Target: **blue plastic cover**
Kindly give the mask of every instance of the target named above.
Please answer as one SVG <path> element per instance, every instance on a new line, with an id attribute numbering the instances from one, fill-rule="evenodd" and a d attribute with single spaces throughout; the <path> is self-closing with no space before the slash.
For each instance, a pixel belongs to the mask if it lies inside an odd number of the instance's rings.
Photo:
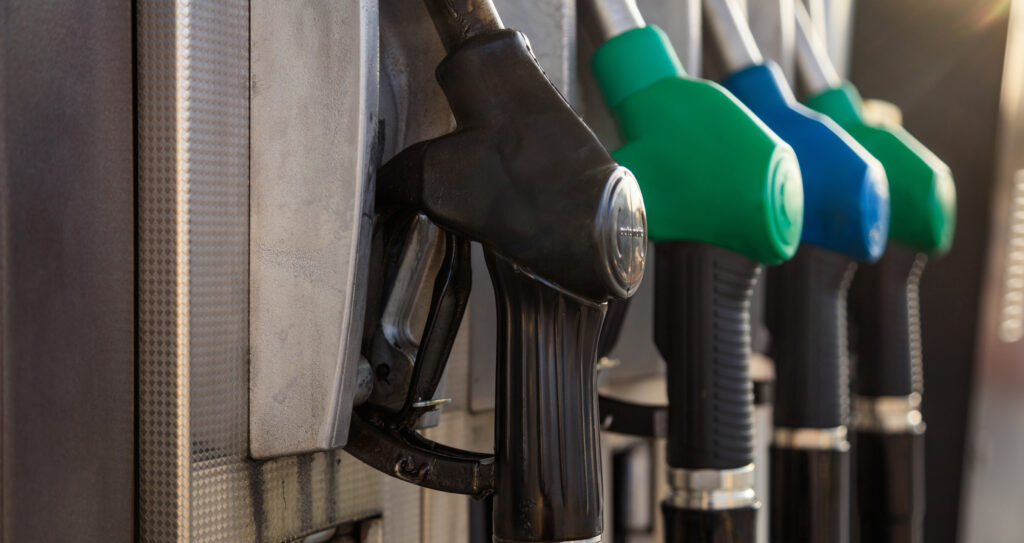
<path id="1" fill-rule="evenodd" d="M 804 188 L 804 223 L 801 241 L 847 255 L 857 261 L 875 261 L 885 251 L 889 226 L 889 190 L 884 168 L 873 156 L 832 120 L 798 103 L 778 67 L 772 63 L 747 67 L 725 79 L 722 84 L 746 105 L 796 152 L 800 165 Z"/>

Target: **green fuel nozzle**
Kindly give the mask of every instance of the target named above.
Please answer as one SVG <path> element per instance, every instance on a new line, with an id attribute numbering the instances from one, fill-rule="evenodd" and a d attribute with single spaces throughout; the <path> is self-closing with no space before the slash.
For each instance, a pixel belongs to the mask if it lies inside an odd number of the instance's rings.
<path id="1" fill-rule="evenodd" d="M 956 195 L 951 170 L 942 160 L 901 127 L 879 124 L 865 118 L 861 96 L 852 84 L 839 78 L 811 24 L 805 8 L 797 5 L 797 60 L 802 79 L 810 91 L 810 97 L 805 100 L 806 105 L 832 118 L 883 164 L 890 184 L 890 238 L 918 251 L 942 254 L 950 248 L 955 227 Z"/>
<path id="2" fill-rule="evenodd" d="M 802 77 L 812 94 L 806 104 L 832 117 L 884 164 L 890 183 L 891 201 L 890 239 L 895 240 L 879 262 L 860 268 L 851 285 L 850 319 L 858 328 L 855 348 L 858 359 L 854 381 L 852 427 L 856 436 L 854 443 L 858 532 L 865 541 L 923 541 L 924 492 L 923 451 L 925 426 L 919 410 L 921 398 L 922 361 L 919 286 L 928 253 L 940 254 L 950 250 L 955 226 L 956 195 L 950 170 L 939 158 L 899 126 L 878 124 L 865 117 L 861 98 L 853 85 L 840 79 L 830 61 L 803 5 L 796 4 L 797 61 Z"/>
<path id="3" fill-rule="evenodd" d="M 666 457 L 671 491 L 662 505 L 666 541 L 726 540 L 740 542 L 753 540 L 757 503 L 753 487 L 753 397 L 749 369 L 750 342 L 749 303 L 762 264 L 777 264 L 790 258 L 798 247 L 804 223 L 804 188 L 795 151 L 727 90 L 712 82 L 688 77 L 663 31 L 644 24 L 632 0 L 590 0 L 591 13 L 599 20 L 604 41 L 594 54 L 592 68 L 605 99 L 618 122 L 624 145 L 611 155 L 634 172 L 643 193 L 649 234 L 656 250 L 654 340 L 666 363 L 667 413 Z M 602 421 L 630 415 L 617 410 L 602 398 Z M 713 488 L 701 483 L 713 472 L 720 481 Z"/>
<path id="4" fill-rule="evenodd" d="M 626 144 L 612 153 L 616 160 L 630 168 L 639 181 L 647 210 L 650 240 L 657 241 L 684 240 L 704 242 L 730 249 L 766 264 L 776 264 L 791 257 L 799 242 L 803 220 L 803 187 L 795 152 L 724 88 L 708 81 L 687 77 L 666 35 L 655 26 L 638 26 L 614 36 L 598 48 L 593 58 L 592 69 L 609 107 L 614 111 Z"/>

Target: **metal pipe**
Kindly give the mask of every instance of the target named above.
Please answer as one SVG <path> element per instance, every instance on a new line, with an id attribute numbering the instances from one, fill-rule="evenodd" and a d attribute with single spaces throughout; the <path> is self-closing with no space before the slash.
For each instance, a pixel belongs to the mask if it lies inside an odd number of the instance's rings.
<path id="1" fill-rule="evenodd" d="M 728 72 L 732 73 L 753 65 L 763 64 L 764 60 L 739 6 L 732 0 L 704 0 L 704 6 Z"/>
<path id="2" fill-rule="evenodd" d="M 764 57 L 778 64 L 791 87 L 795 85 L 795 72 L 794 3 L 800 0 L 760 0 L 749 4 L 747 22 Z"/>
<path id="3" fill-rule="evenodd" d="M 601 41 L 605 41 L 635 28 L 647 26 L 634 0 L 584 0 L 584 4 L 591 14 L 591 18 Z"/>
<path id="4" fill-rule="evenodd" d="M 685 30 L 678 38 L 674 36 L 677 53 L 688 74 L 693 77 L 701 77 L 703 53 L 702 44 L 702 17 L 701 0 L 681 0 L 684 7 L 683 11 L 682 26 Z"/>
<path id="5" fill-rule="evenodd" d="M 815 28 L 806 7 L 800 2 L 795 2 L 796 38 L 796 55 L 800 76 L 809 93 L 816 94 L 841 85 L 842 81 L 830 59 L 824 43 Z"/>
<path id="6" fill-rule="evenodd" d="M 424 0 L 445 49 L 450 52 L 464 41 L 479 34 L 504 28 L 498 13 L 491 0 Z"/>

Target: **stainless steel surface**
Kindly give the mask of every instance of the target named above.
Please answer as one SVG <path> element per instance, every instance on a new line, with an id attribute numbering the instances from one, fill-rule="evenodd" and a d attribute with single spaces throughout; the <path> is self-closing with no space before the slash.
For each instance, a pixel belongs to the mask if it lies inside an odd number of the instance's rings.
<path id="1" fill-rule="evenodd" d="M 582 8 L 589 11 L 588 20 L 593 22 L 595 27 L 595 37 L 604 41 L 630 30 L 645 26 L 644 20 L 638 8 L 635 0 L 582 0 Z"/>
<path id="2" fill-rule="evenodd" d="M 800 0 L 758 0 L 747 3 L 747 14 L 746 18 L 759 49 L 765 58 L 774 62 L 779 65 L 791 87 L 795 85 L 795 35 L 794 4 Z"/>
<path id="3" fill-rule="evenodd" d="M 529 40 L 531 48 L 548 78 L 570 103 L 578 106 L 577 61 L 577 9 L 575 0 L 534 0 L 526 3 L 521 0 L 495 0 L 495 4 L 506 27 L 523 31 Z M 479 244 L 472 244 L 473 286 L 466 320 L 470 321 L 471 407 L 475 413 L 494 410 L 494 386 L 496 358 L 496 325 L 494 292 Z M 589 67 L 589 59 L 584 61 Z"/>
<path id="4" fill-rule="evenodd" d="M 601 536 L 597 536 L 585 539 L 578 539 L 554 541 L 546 541 L 543 543 L 601 543 Z M 495 543 L 536 543 L 538 542 L 518 541 L 511 539 L 504 539 L 496 537 L 495 539 Z"/>
<path id="5" fill-rule="evenodd" d="M 811 21 L 818 35 L 822 37 L 822 44 L 828 31 L 826 12 L 826 5 L 829 0 L 800 0 L 807 11 Z"/>
<path id="6" fill-rule="evenodd" d="M 754 485 L 755 495 L 759 497 L 762 505 L 762 510 L 767 512 L 770 505 L 770 490 L 769 468 L 770 458 L 769 454 L 773 428 L 773 413 L 771 404 L 755 405 L 754 416 L 755 421 L 754 430 L 754 446 L 755 450 L 754 465 L 762 468 L 755 471 L 755 481 Z M 767 542 L 769 536 L 768 513 L 758 514 L 756 521 L 756 542 Z"/>
<path id="7" fill-rule="evenodd" d="M 533 0 L 526 2 L 519 0 L 494 0 L 494 3 L 507 27 L 522 31 L 528 38 L 531 48 L 548 78 L 572 105 L 578 105 L 577 70 L 577 0 Z"/>
<path id="8" fill-rule="evenodd" d="M 809 9 L 811 18 L 815 27 L 823 38 L 826 50 L 836 67 L 838 73 L 845 78 L 849 70 L 854 6 L 855 0 L 803 0 Z"/>
<path id="9" fill-rule="evenodd" d="M 283 541 L 380 512 L 380 476 L 340 451 L 285 457 L 258 463 L 250 459 L 248 403 L 249 301 L 250 48 L 249 3 L 241 0 L 226 2 L 137 3 L 136 12 L 138 131 L 138 276 L 138 538 L 143 541 Z M 331 5 L 349 12 L 375 9 L 374 3 L 349 1 Z"/>
<path id="10" fill-rule="evenodd" d="M 325 543 L 331 540 L 334 536 L 336 532 L 336 528 L 332 528 L 311 534 L 302 539 L 301 543 Z"/>
<path id="11" fill-rule="evenodd" d="M 446 50 L 451 51 L 456 48 L 467 39 L 480 34 L 503 28 L 503 24 L 491 0 L 425 0 L 425 4 L 437 31 L 438 36 L 444 45 Z"/>
<path id="12" fill-rule="evenodd" d="M 671 491 L 667 499 L 671 503 L 680 508 L 712 511 L 745 507 L 759 504 L 754 491 L 755 475 L 754 465 L 751 464 L 740 468 L 723 470 L 690 470 L 678 468 L 669 468 L 668 473 L 669 486 Z"/>
<path id="13" fill-rule="evenodd" d="M 829 57 L 823 41 L 815 28 L 805 7 L 798 2 L 795 7 L 796 60 L 799 70 L 800 79 L 809 93 L 814 94 L 839 86 L 843 82 Z"/>
<path id="14" fill-rule="evenodd" d="M 925 427 L 920 410 L 921 396 L 917 392 L 907 396 L 869 397 L 855 396 L 854 401 L 853 426 L 859 431 L 882 433 L 912 433 L 919 434 L 924 432 Z"/>
<path id="15" fill-rule="evenodd" d="M 1024 186 L 1024 3 L 1018 0 L 1010 6 L 1008 37 L 1003 61 L 995 185 L 987 205 L 988 219 L 988 253 L 982 290 L 977 357 L 976 380 L 971 406 L 961 516 L 960 540 L 1005 543 L 1019 540 L 1024 530 L 1024 518 L 1019 514 L 1024 500 L 1024 472 L 1020 465 L 1024 442 L 1024 373 L 1024 341 L 1020 334 L 1020 278 L 1022 262 L 1021 226 Z M 929 417 L 929 435 L 933 434 L 937 421 Z"/>
<path id="16" fill-rule="evenodd" d="M 624 526 L 618 527 L 619 531 L 630 533 L 642 533 L 652 531 L 653 517 L 657 514 L 658 506 L 654 488 L 656 473 L 661 474 L 661 470 L 655 470 L 653 464 L 654 456 L 652 448 L 654 444 L 653 440 L 642 440 L 622 453 L 620 464 L 624 472 L 620 480 L 625 478 L 625 488 L 614 488 L 613 493 L 608 493 L 607 500 L 614 500 L 619 493 L 629 497 L 622 501 L 625 510 L 615 519 L 623 521 Z"/>
<path id="17" fill-rule="evenodd" d="M 408 389 L 419 344 L 419 339 L 425 324 L 433 290 L 433 281 L 444 254 L 444 241 L 439 229 L 428 221 L 425 216 L 417 216 L 411 225 L 407 241 L 400 258 L 400 265 L 395 277 L 391 295 L 382 312 L 380 324 L 384 341 L 374 342 L 373 365 L 375 375 L 386 375 L 386 379 L 376 379 L 370 402 L 397 410 L 403 405 Z M 443 383 L 439 386 L 438 393 L 443 392 Z"/>
<path id="18" fill-rule="evenodd" d="M 250 308 L 250 444 L 253 457 L 264 458 L 340 447 L 347 441 L 362 336 L 372 209 L 377 127 L 378 25 L 376 6 L 352 1 L 333 4 L 298 3 L 257 0 L 251 3 L 251 49 Z"/>
<path id="19" fill-rule="evenodd" d="M 595 221 L 597 229 L 601 236 L 599 247 L 612 283 L 608 285 L 609 291 L 623 297 L 633 295 L 643 279 L 647 249 L 647 234 L 645 208 L 639 186 L 631 171 L 623 167 L 618 167 L 611 175 L 607 186 Z"/>
<path id="20" fill-rule="evenodd" d="M 701 0 L 637 0 L 638 5 L 648 24 L 655 24 L 664 30 L 669 37 L 680 60 L 688 74 L 693 77 L 699 77 L 702 71 L 702 21 Z"/>
<path id="21" fill-rule="evenodd" d="M 653 274 L 642 282 L 634 295 L 630 300 L 618 339 L 609 356 L 615 362 L 615 366 L 599 376 L 599 384 L 608 387 L 610 395 L 618 395 L 618 389 L 626 383 L 647 377 L 664 375 L 665 368 L 663 359 L 654 342 L 653 331 L 654 299 L 655 293 Z M 646 269 L 653 270 L 657 251 L 648 251 L 647 256 Z"/>
<path id="22" fill-rule="evenodd" d="M 631 534 L 630 543 L 651 543 L 662 540 L 662 528 L 663 518 L 658 512 L 659 503 L 669 495 L 668 478 L 664 476 L 666 469 L 666 448 L 664 439 L 650 439 L 607 432 L 601 432 L 602 464 L 604 471 L 604 487 L 605 491 L 604 512 L 605 534 L 616 534 L 613 495 L 616 491 L 613 475 L 613 457 L 615 453 L 635 448 L 646 449 L 649 453 L 650 472 L 647 476 L 645 485 L 650 487 L 651 496 L 641 499 L 654 509 L 650 510 L 652 524 L 650 533 L 645 535 Z M 606 387 L 602 386 L 602 392 L 611 392 L 617 397 L 654 404 L 666 404 L 666 389 L 662 376 L 648 374 L 645 378 L 635 378 L 631 380 L 617 380 Z"/>
<path id="23" fill-rule="evenodd" d="M 1013 344 L 1024 338 L 1024 169 L 1015 172 L 1010 202 L 1012 207 L 1009 211 L 1008 235 L 1005 244 L 1002 248 L 1005 252 L 1005 263 L 1001 285 L 1002 293 L 999 300 L 999 312 L 998 335 L 1002 343 Z"/>
<path id="24" fill-rule="evenodd" d="M 357 369 L 356 391 L 353 400 L 353 406 L 358 406 L 363 404 L 372 394 L 374 382 L 374 374 L 373 369 L 369 362 L 364 358 L 360 357 Z"/>
<path id="25" fill-rule="evenodd" d="M 131 542 L 134 537 L 134 264 L 132 18 L 129 0 L 60 1 L 12 0 L 0 6 L 0 542 L 84 541 Z"/>
<path id="26" fill-rule="evenodd" d="M 848 431 L 844 425 L 832 428 L 790 428 L 776 427 L 773 432 L 773 445 L 779 447 L 797 449 L 832 450 L 845 451 L 849 449 L 849 443 L 847 439 Z"/>
<path id="27" fill-rule="evenodd" d="M 768 511 L 770 506 L 769 477 L 770 447 L 773 436 L 773 408 L 770 402 L 774 399 L 769 397 L 765 403 L 755 403 L 754 410 L 754 465 L 762 468 L 755 471 L 755 480 L 754 489 L 764 511 Z M 776 377 L 774 361 L 759 352 L 752 352 L 750 359 L 750 369 L 751 379 L 756 383 L 768 383 L 773 390 Z M 768 513 L 756 515 L 756 541 L 767 542 L 769 536 Z"/>
<path id="28" fill-rule="evenodd" d="M 756 64 L 762 64 L 764 60 L 751 33 L 742 9 L 737 5 L 736 0 L 704 0 L 703 5 L 713 33 L 717 47 L 721 54 L 727 72 L 732 73 Z"/>

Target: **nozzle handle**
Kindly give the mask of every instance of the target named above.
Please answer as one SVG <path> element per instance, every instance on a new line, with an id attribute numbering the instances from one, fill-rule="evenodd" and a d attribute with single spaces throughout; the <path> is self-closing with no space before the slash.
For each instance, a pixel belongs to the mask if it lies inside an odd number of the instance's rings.
<path id="1" fill-rule="evenodd" d="M 555 289 L 490 251 L 486 260 L 495 289 L 498 320 L 496 435 L 496 473 L 493 522 L 495 542 L 554 542 L 588 540 L 603 533 L 600 441 L 597 416 L 596 349 L 606 306 Z"/>
<path id="2" fill-rule="evenodd" d="M 858 359 L 854 389 L 860 407 L 870 403 L 881 404 L 903 398 L 894 413 L 898 422 L 914 422 L 905 418 L 906 414 L 913 414 L 923 388 L 920 316 L 918 287 L 928 257 L 899 244 L 892 244 L 880 261 L 859 271 L 851 289 L 851 315 L 858 328 Z M 917 413 L 916 424 L 878 424 L 860 410 L 854 417 L 858 520 L 863 541 L 884 541 L 919 542 L 923 540 L 924 482 L 923 466 L 924 428 Z"/>
<path id="3" fill-rule="evenodd" d="M 767 271 L 768 282 L 766 315 L 772 335 L 771 355 L 776 367 L 776 403 L 773 416 L 775 426 L 789 428 L 831 428 L 843 425 L 848 407 L 846 376 L 848 365 L 846 301 L 855 266 L 846 256 L 804 244 L 792 260 Z"/>
<path id="4" fill-rule="evenodd" d="M 753 395 L 749 369 L 750 338 L 749 307 L 753 287 L 761 267 L 748 257 L 712 245 L 695 242 L 658 242 L 656 264 L 655 343 L 666 361 L 669 404 L 668 423 L 667 460 L 670 467 L 689 469 L 732 469 L 753 463 Z"/>
<path id="5" fill-rule="evenodd" d="M 907 396 L 915 392 L 921 393 L 923 388 L 922 375 L 920 312 L 919 303 L 919 282 L 927 260 L 927 256 L 893 243 L 878 263 L 861 267 L 853 283 L 851 294 L 851 314 L 858 329 L 856 349 L 858 356 L 854 389 L 858 396 L 876 397 L 885 396 Z"/>

